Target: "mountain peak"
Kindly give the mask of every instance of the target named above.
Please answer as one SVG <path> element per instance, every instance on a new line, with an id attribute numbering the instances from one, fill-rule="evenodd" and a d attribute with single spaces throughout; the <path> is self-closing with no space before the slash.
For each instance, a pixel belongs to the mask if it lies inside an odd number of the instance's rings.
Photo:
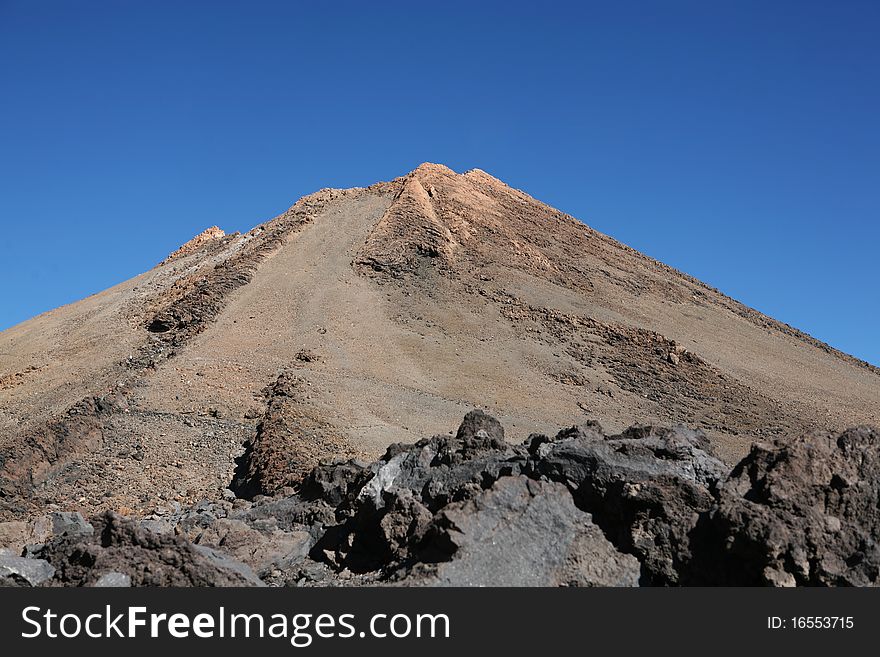
<path id="1" fill-rule="evenodd" d="M 410 173 L 414 174 L 435 173 L 449 175 L 457 175 L 455 171 L 443 164 L 427 162 L 423 162 Z"/>

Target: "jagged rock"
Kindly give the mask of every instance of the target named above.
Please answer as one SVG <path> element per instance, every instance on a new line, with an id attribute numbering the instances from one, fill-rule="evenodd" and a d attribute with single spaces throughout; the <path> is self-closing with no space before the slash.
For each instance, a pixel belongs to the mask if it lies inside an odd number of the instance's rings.
<path id="1" fill-rule="evenodd" d="M 260 530 L 245 521 L 238 519 L 222 518 L 212 523 L 193 540 L 200 547 L 212 548 L 230 555 L 248 566 L 260 576 L 264 576 L 273 570 L 288 568 L 306 556 L 314 543 L 313 537 L 306 531 L 301 530 L 285 531 L 276 527 Z"/>
<path id="2" fill-rule="evenodd" d="M 0 556 L 0 586 L 25 587 L 34 587 L 43 584 L 53 576 L 55 569 L 47 561 L 40 559 L 32 559 L 15 556 Z"/>
<path id="3" fill-rule="evenodd" d="M 880 579 L 880 431 L 860 426 L 840 433 L 815 432 L 795 440 L 755 444 L 747 457 L 737 465 L 719 490 L 719 502 L 706 523 L 708 536 L 703 570 L 707 579 L 716 584 L 856 586 L 877 585 Z"/>
<path id="4" fill-rule="evenodd" d="M 481 410 L 477 409 L 467 413 L 457 432 L 456 438 L 462 440 L 473 438 L 490 438 L 499 441 L 504 441 L 504 429 L 497 419 L 487 414 Z"/>
<path id="5" fill-rule="evenodd" d="M 88 536 L 94 533 L 94 528 L 83 517 L 79 512 L 52 512 L 50 516 L 52 524 L 52 535 L 57 536 L 69 535 L 72 536 Z"/>
<path id="6" fill-rule="evenodd" d="M 96 519 L 95 535 L 64 535 L 53 539 L 41 550 L 41 556 L 56 568 L 55 581 L 65 585 L 85 585 L 97 581 L 101 574 L 111 571 L 129 575 L 133 586 L 248 586 L 261 585 L 261 581 L 245 566 L 227 556 L 194 546 L 183 538 L 165 534 L 155 534 L 142 528 L 134 521 L 125 519 L 113 513 L 106 513 Z"/>
<path id="7" fill-rule="evenodd" d="M 680 572 L 691 559 L 690 535 L 701 514 L 710 510 L 714 502 L 711 491 L 726 470 L 723 464 L 707 452 L 708 443 L 702 434 L 681 428 L 634 427 L 617 436 L 605 439 L 597 424 L 563 430 L 552 441 L 543 436 L 532 436 L 528 443 L 533 459 L 530 467 L 535 476 L 543 476 L 568 486 L 578 507 L 591 513 L 595 521 L 619 550 L 635 555 L 640 561 L 647 584 L 681 584 Z"/>
<path id="8" fill-rule="evenodd" d="M 164 260 L 159 264 L 166 264 L 174 260 L 190 254 L 202 247 L 213 240 L 216 240 L 225 236 L 225 232 L 216 226 L 211 226 L 200 233 L 185 243 L 172 253 Z"/>
<path id="9" fill-rule="evenodd" d="M 511 446 L 499 438 L 495 419 L 477 412 L 469 414 L 456 436 L 437 436 L 410 445 L 396 444 L 389 447 L 383 458 L 370 467 L 357 494 L 351 499 L 350 482 L 346 479 L 337 494 L 352 501 L 340 504 L 336 511 L 344 520 L 323 535 L 312 552 L 315 557 L 356 572 L 392 569 L 409 558 L 419 542 L 433 515 L 447 504 L 472 498 L 501 477 L 519 474 L 526 462 L 527 454 L 523 448 Z"/>
<path id="10" fill-rule="evenodd" d="M 450 504 L 436 515 L 427 539 L 436 552 L 448 552 L 448 560 L 418 574 L 423 580 L 410 576 L 418 584 L 456 586 L 637 586 L 640 573 L 639 562 L 632 556 L 619 553 L 592 521 L 590 516 L 576 508 L 568 491 L 560 484 L 537 481 L 521 476 L 501 478 L 490 488 L 469 501 Z"/>
<path id="11" fill-rule="evenodd" d="M 483 428 L 487 435 L 482 435 L 480 429 L 472 431 L 472 425 L 455 437 L 439 436 L 417 442 L 413 445 L 392 445 L 378 463 L 377 475 L 362 488 L 361 496 L 370 495 L 380 507 L 382 494 L 395 488 L 407 488 L 419 492 L 425 505 L 434 512 L 450 501 L 457 501 L 468 495 L 468 490 L 479 490 L 488 486 L 500 477 L 518 474 L 525 465 L 528 455 L 522 447 L 510 445 Z"/>
<path id="12" fill-rule="evenodd" d="M 430 521 L 432 514 L 409 489 L 396 489 L 380 494 L 381 505 L 377 506 L 374 497 L 368 496 L 359 498 L 349 518 L 340 524 L 330 527 L 321 537 L 310 553 L 311 558 L 328 563 L 338 571 L 347 570 L 358 573 L 386 571 L 406 560 Z"/>
<path id="13" fill-rule="evenodd" d="M 236 578 L 245 585 L 254 586 L 263 586 L 262 581 L 258 578 L 250 567 L 227 554 L 207 546 L 199 545 L 193 545 L 192 548 L 209 562 L 222 576 L 234 581 Z M 229 585 L 227 584 L 217 584 L 220 585 Z"/>
<path id="14" fill-rule="evenodd" d="M 726 473 L 724 465 L 709 452 L 708 442 L 702 434 L 681 428 L 634 427 L 617 436 L 608 437 L 596 422 L 562 431 L 554 438 L 534 434 L 520 447 L 501 441 L 496 420 L 478 411 L 467 415 L 455 437 L 439 435 L 412 445 L 392 445 L 381 460 L 365 471 L 373 474 L 353 497 L 351 484 L 364 478 L 344 477 L 337 488 L 327 485 L 321 492 L 325 497 L 347 501 L 335 509 L 342 522 L 321 535 L 311 555 L 337 569 L 413 579 L 399 569 L 407 564 L 458 560 L 457 545 L 442 528 L 454 511 L 456 526 L 472 523 L 480 535 L 478 517 L 501 504 L 515 499 L 495 493 L 486 500 L 487 490 L 497 488 L 507 491 L 508 481 L 525 475 L 534 479 L 547 479 L 566 485 L 565 503 L 599 526 L 614 546 L 598 561 L 619 564 L 625 552 L 639 559 L 644 583 L 682 584 L 691 558 L 691 534 L 702 514 L 712 509 L 716 484 Z M 543 582 L 562 577 L 561 571 L 542 572 Z M 574 573 L 572 583 L 587 584 L 594 580 Z M 529 558 L 513 547 L 512 560 Z M 550 530 L 553 542 L 569 540 Z M 320 473 L 321 482 L 332 481 L 327 471 Z M 550 494 L 542 490 L 541 501 Z"/>
<path id="15" fill-rule="evenodd" d="M 306 501 L 297 496 L 276 498 L 264 498 L 250 507 L 232 513 L 230 517 L 242 520 L 250 526 L 261 528 L 271 527 L 280 529 L 284 531 L 296 531 L 305 527 L 315 529 L 336 524 L 337 520 L 337 510 L 322 501 Z"/>
<path id="16" fill-rule="evenodd" d="M 230 489 L 240 497 L 251 499 L 258 495 L 280 495 L 285 487 L 297 484 L 309 471 L 323 460 L 336 456 L 344 456 L 346 451 L 345 442 L 333 426 L 320 418 L 320 414 L 309 408 L 306 402 L 308 395 L 301 389 L 307 386 L 305 380 L 284 371 L 264 392 L 266 399 L 266 410 L 257 427 L 256 434 L 247 446 L 246 452 L 237 459 L 237 467 Z"/>
<path id="17" fill-rule="evenodd" d="M 732 473 L 715 457 L 704 434 L 683 428 L 634 427 L 610 436 L 596 422 L 561 430 L 554 438 L 535 433 L 519 446 L 506 443 L 498 421 L 477 410 L 467 415 L 457 433 L 389 447 L 382 459 L 370 464 L 340 460 L 315 467 L 297 485 L 275 496 L 202 503 L 192 509 L 170 504 L 162 516 L 133 521 L 109 513 L 94 520 L 94 531 L 77 513 L 46 516 L 39 527 L 7 526 L 6 533 L 16 537 L 55 533 L 45 546 L 32 546 L 27 553 L 55 568 L 50 584 L 97 585 L 112 573 L 129 578 L 132 585 L 358 585 L 384 583 L 408 585 L 839 585 L 880 583 L 880 432 L 862 427 L 837 435 L 817 432 L 795 440 L 757 444 Z M 41 561 L 1 555 L 32 567 Z M 20 575 L 6 583 L 28 583 Z M 161 524 L 161 534 L 149 530 Z"/>
<path id="18" fill-rule="evenodd" d="M 366 465 L 356 461 L 337 461 L 332 463 L 319 465 L 311 470 L 304 478 L 301 488 L 301 494 L 305 499 L 316 500 L 322 500 L 335 506 L 346 500 L 351 501 L 371 474 L 366 471 Z"/>

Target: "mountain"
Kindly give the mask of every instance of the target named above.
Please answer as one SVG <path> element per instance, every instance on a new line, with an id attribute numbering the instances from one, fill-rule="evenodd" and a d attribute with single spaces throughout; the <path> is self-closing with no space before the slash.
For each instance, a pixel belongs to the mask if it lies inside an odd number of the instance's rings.
<path id="1" fill-rule="evenodd" d="M 111 510 L 141 516 L 163 505 L 195 503 L 237 493 L 241 497 L 284 492 L 321 460 L 334 457 L 374 459 L 395 442 L 409 443 L 452 427 L 473 407 L 485 408 L 501 421 L 512 441 L 594 419 L 612 433 L 636 423 L 682 424 L 704 431 L 714 452 L 729 465 L 741 459 L 755 440 L 794 439 L 813 427 L 837 431 L 859 424 L 880 424 L 880 370 L 840 352 L 606 236 L 477 169 L 459 175 L 442 165 L 424 164 L 403 177 L 361 189 L 325 189 L 301 199 L 286 212 L 244 234 L 227 235 L 214 226 L 181 247 L 152 270 L 84 300 L 53 310 L 0 333 L 0 519 L 20 518 L 48 509 Z"/>

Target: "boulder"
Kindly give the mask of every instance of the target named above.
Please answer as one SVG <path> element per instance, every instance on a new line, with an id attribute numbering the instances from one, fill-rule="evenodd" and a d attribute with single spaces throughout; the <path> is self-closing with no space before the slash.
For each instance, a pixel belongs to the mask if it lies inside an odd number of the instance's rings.
<path id="1" fill-rule="evenodd" d="M 475 438 L 492 439 L 500 442 L 504 440 L 504 431 L 503 427 L 497 419 L 481 410 L 477 409 L 467 413 L 457 431 L 456 438 L 460 440 Z"/>
<path id="2" fill-rule="evenodd" d="M 646 426 L 634 427 L 617 436 L 605 437 L 597 424 L 563 430 L 553 440 L 542 436 L 531 436 L 527 444 L 532 457 L 529 469 L 531 476 L 542 476 L 567 486 L 577 507 L 592 514 L 593 520 L 619 550 L 636 556 L 641 561 L 645 583 L 664 585 L 683 584 L 682 574 L 691 558 L 691 534 L 702 514 L 710 511 L 715 501 L 712 491 L 726 471 L 725 465 L 709 452 L 708 442 L 702 434 L 682 428 L 669 429 Z"/>
<path id="3" fill-rule="evenodd" d="M 880 584 L 880 434 L 877 429 L 858 427 L 839 433 L 815 432 L 794 440 L 755 444 L 747 457 L 737 465 L 719 490 L 719 500 L 706 522 L 705 580 L 720 584 L 791 586 L 872 586 Z"/>
<path id="4" fill-rule="evenodd" d="M 405 581 L 425 585 L 462 586 L 637 586 L 640 575 L 639 562 L 632 556 L 619 553 L 592 521 L 590 515 L 576 508 L 567 489 L 558 483 L 536 481 L 520 475 L 498 479 L 492 487 L 469 500 L 448 505 L 434 518 L 421 549 L 423 553 L 443 556 L 444 560 L 429 567 L 414 570 Z"/>

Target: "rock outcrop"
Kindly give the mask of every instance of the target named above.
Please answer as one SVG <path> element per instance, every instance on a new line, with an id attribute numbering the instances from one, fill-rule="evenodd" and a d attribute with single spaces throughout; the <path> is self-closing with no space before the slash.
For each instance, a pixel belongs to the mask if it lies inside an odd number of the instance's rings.
<path id="1" fill-rule="evenodd" d="M 196 251 L 212 241 L 225 237 L 226 233 L 217 226 L 211 226 L 200 233 L 182 245 L 168 256 L 161 264 L 166 264 L 176 259 L 190 254 Z"/>
<path id="2" fill-rule="evenodd" d="M 65 534 L 55 538 L 35 553 L 54 567 L 54 583 L 71 586 L 106 585 L 109 574 L 121 574 L 127 577 L 130 584 L 137 586 L 258 586 L 263 584 L 248 567 L 222 553 L 207 547 L 196 545 L 170 534 L 159 534 L 138 526 L 137 522 L 108 513 L 97 518 L 94 534 Z"/>
<path id="3" fill-rule="evenodd" d="M 257 426 L 254 437 L 247 443 L 245 452 L 238 458 L 235 476 L 230 487 L 239 497 L 251 498 L 257 495 L 274 495 L 295 484 L 322 460 L 343 456 L 350 451 L 345 441 L 331 424 L 321 419 L 319 413 L 307 403 L 303 380 L 285 371 L 263 391 L 266 399 L 266 410 Z"/>
<path id="4" fill-rule="evenodd" d="M 733 585 L 876 585 L 880 579 L 880 553 L 875 542 L 880 528 L 880 431 L 862 426 L 839 434 L 817 432 L 795 439 L 757 444 L 731 472 L 716 458 L 703 434 L 686 429 L 639 426 L 608 436 L 596 422 L 565 429 L 552 437 L 535 433 L 521 444 L 505 443 L 503 427 L 490 415 L 472 410 L 455 433 L 390 447 L 375 463 L 338 460 L 315 467 L 297 482 L 295 492 L 202 504 L 137 521 L 107 512 L 88 523 L 75 514 L 56 514 L 41 523 L 46 542 L 0 555 L 0 582 L 12 585 L 174 585 L 178 586 L 291 585 L 536 586 Z M 0 536 L 37 536 L 37 531 L 17 523 Z"/>
<path id="5" fill-rule="evenodd" d="M 705 523 L 714 551 L 706 553 L 714 560 L 715 583 L 784 586 L 875 586 L 880 579 L 880 433 L 874 428 L 858 427 L 841 433 L 815 432 L 794 441 L 756 444 L 720 487 L 718 501 Z"/>

